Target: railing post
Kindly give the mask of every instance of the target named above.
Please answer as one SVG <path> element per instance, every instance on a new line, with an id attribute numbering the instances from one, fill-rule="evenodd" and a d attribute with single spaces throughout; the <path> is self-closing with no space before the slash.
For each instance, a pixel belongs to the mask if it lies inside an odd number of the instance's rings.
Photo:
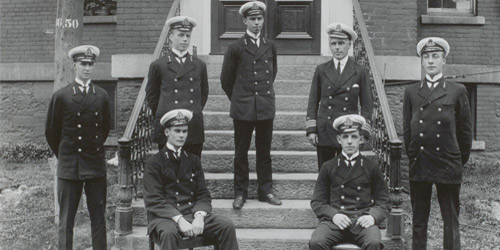
<path id="1" fill-rule="evenodd" d="M 403 233 L 403 225 L 404 221 L 402 205 L 404 198 L 402 194 L 401 167 L 402 141 L 399 139 L 394 139 L 389 141 L 390 159 L 390 164 L 388 173 L 390 174 L 390 181 L 389 185 L 390 191 L 390 197 L 391 211 L 387 223 L 387 236 L 394 240 L 398 239 L 402 239 Z"/>
<path id="2" fill-rule="evenodd" d="M 133 211 L 131 206 L 132 198 L 130 187 L 131 171 L 131 145 L 132 139 L 123 137 L 118 140 L 119 146 L 119 180 L 118 180 L 120 188 L 118 192 L 118 201 L 115 212 L 115 233 L 118 235 L 127 235 L 132 233 L 132 217 Z"/>

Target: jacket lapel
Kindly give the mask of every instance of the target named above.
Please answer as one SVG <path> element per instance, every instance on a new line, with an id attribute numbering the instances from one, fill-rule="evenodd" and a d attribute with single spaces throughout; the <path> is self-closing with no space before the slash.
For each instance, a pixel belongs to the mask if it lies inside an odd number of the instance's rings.
<path id="1" fill-rule="evenodd" d="M 83 93 L 80 89 L 78 83 L 74 82 L 73 83 L 71 88 L 72 100 L 73 102 L 80 106 L 82 104 L 84 97 Z"/>
<path id="2" fill-rule="evenodd" d="M 364 175 L 365 171 L 363 169 L 363 163 L 362 165 L 363 160 L 362 157 L 358 157 L 353 167 L 352 167 L 344 180 L 344 184 L 350 181 L 359 177 L 360 176 Z"/>
<path id="3" fill-rule="evenodd" d="M 425 100 L 429 96 L 430 92 L 430 89 L 429 89 L 425 80 L 425 79 L 421 81 L 421 84 L 419 89 L 417 93 L 421 98 Z"/>
<path id="4" fill-rule="evenodd" d="M 442 79 L 441 79 L 439 83 L 435 88 L 428 96 L 424 102 L 424 104 L 429 104 L 438 99 L 446 95 L 447 95 L 447 93 L 445 89 L 445 82 L 444 78 Z"/>
<path id="5" fill-rule="evenodd" d="M 252 42 L 249 36 L 245 33 L 245 35 L 243 37 L 243 42 L 245 46 L 245 50 L 249 53 L 253 55 L 255 55 L 256 54 L 258 49 L 256 45 Z"/>
<path id="6" fill-rule="evenodd" d="M 93 103 L 98 100 L 97 95 L 95 89 L 94 83 L 92 81 L 89 85 L 89 88 L 87 93 L 84 97 L 79 109 L 80 113 L 81 112 L 87 109 L 92 106 Z"/>
<path id="7" fill-rule="evenodd" d="M 189 72 L 194 69 L 193 57 L 190 55 L 188 53 L 184 62 L 180 68 L 176 76 L 176 78 L 179 78 L 183 76 Z"/>
<path id="8" fill-rule="evenodd" d="M 337 85 L 341 86 L 345 84 L 354 74 L 355 72 L 353 62 L 351 58 L 348 58 L 348 59 L 344 68 L 341 74 L 341 76 L 339 80 L 339 84 Z"/>
<path id="9" fill-rule="evenodd" d="M 346 178 L 347 178 L 348 172 L 349 171 L 344 171 L 348 168 L 347 167 L 344 160 L 343 161 L 343 157 L 339 156 L 337 159 L 336 169 L 334 171 L 335 175 L 342 180 L 339 182 L 344 183 Z"/>
<path id="10" fill-rule="evenodd" d="M 335 67 L 332 58 L 332 60 L 329 60 L 329 61 L 325 67 L 325 69 L 324 73 L 330 82 L 331 85 L 335 88 L 338 77 L 338 76 L 335 70 Z"/>
<path id="11" fill-rule="evenodd" d="M 192 172 L 191 168 L 191 164 L 189 164 L 191 160 L 186 152 L 182 149 L 180 160 L 180 168 L 177 176 L 178 178 L 186 175 L 186 173 L 190 173 Z M 191 174 L 189 174 L 189 175 L 191 179 Z"/>
<path id="12" fill-rule="evenodd" d="M 255 60 L 257 60 L 265 54 L 269 48 L 269 47 L 265 38 L 259 38 L 260 40 L 260 45 L 257 50 L 257 54 L 255 58 Z M 254 45 L 256 46 L 255 43 Z"/>
<path id="13" fill-rule="evenodd" d="M 170 52 L 167 56 L 167 61 L 168 69 L 172 70 L 176 75 L 180 70 L 181 65 L 179 63 L 175 58 L 175 56 L 173 52 Z"/>

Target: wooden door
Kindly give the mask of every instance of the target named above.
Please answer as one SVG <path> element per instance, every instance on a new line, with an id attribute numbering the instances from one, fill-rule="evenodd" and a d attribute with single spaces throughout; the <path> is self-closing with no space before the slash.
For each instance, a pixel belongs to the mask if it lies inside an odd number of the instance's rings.
<path id="1" fill-rule="evenodd" d="M 267 7 L 263 32 L 268 39 L 274 40 L 277 48 L 278 54 L 320 54 L 320 33 L 321 19 L 320 0 L 260 0 L 266 3 Z M 239 7 L 248 1 L 230 0 L 212 0 L 212 19 L 211 54 L 223 54 L 226 50 L 230 43 L 239 38 L 243 35 L 246 29 L 241 16 L 239 13 Z"/>

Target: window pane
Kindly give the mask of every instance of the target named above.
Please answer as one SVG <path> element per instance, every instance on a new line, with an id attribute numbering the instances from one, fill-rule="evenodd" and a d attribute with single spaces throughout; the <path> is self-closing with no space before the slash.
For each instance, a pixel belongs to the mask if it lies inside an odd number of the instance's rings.
<path id="1" fill-rule="evenodd" d="M 456 4 L 455 1 L 457 0 L 443 0 L 443 7 L 446 8 L 456 8 Z"/>
<path id="2" fill-rule="evenodd" d="M 431 8 L 441 8 L 442 6 L 442 0 L 429 0 L 428 3 L 428 7 Z"/>

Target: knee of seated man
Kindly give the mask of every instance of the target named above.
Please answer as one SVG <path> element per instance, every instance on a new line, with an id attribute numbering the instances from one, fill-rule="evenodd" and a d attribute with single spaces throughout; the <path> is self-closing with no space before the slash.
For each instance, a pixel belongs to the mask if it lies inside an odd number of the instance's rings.
<path id="1" fill-rule="evenodd" d="M 314 237 L 314 235 L 313 235 L 309 242 L 309 245 L 310 249 L 322 249 L 330 247 L 328 241 L 327 243 L 327 239 L 324 237 Z M 335 242 L 331 245 L 335 245 L 336 244 Z"/>
<path id="2" fill-rule="evenodd" d="M 365 246 L 380 246 L 381 244 L 381 239 L 373 237 L 369 238 L 368 238 L 364 240 L 363 245 L 363 246 L 367 247 Z"/>
<path id="3" fill-rule="evenodd" d="M 172 227 L 158 226 L 157 229 L 157 233 L 160 240 L 165 240 L 180 239 L 180 235 L 178 230 L 177 227 Z"/>

